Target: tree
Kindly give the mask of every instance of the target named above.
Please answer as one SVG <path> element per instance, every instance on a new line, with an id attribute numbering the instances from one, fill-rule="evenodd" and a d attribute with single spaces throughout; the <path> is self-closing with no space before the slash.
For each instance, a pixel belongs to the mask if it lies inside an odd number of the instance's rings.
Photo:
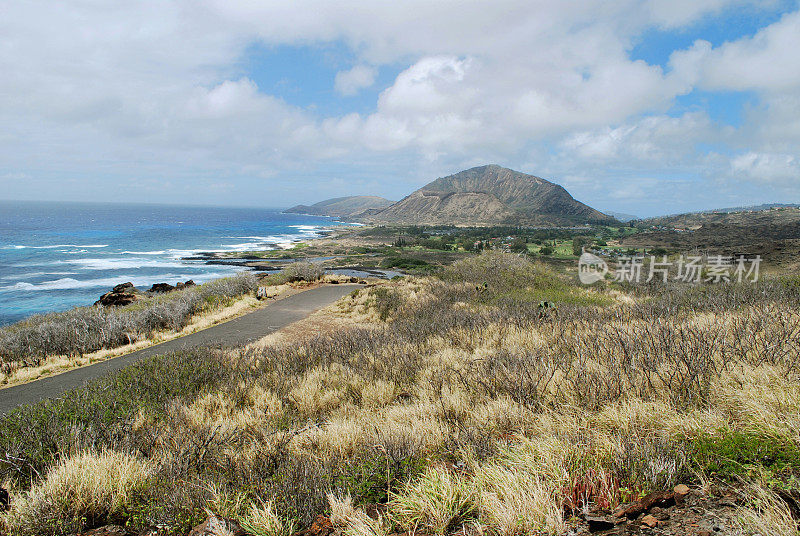
<path id="1" fill-rule="evenodd" d="M 572 247 L 573 255 L 577 256 L 581 255 L 583 251 L 583 247 L 589 242 L 587 238 L 582 236 L 573 237 L 572 243 Z"/>

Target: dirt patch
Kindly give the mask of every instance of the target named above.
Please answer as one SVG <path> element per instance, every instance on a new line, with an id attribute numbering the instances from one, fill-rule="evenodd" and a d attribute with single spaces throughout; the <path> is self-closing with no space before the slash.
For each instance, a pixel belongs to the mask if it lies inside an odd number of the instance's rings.
<path id="1" fill-rule="evenodd" d="M 573 518 L 570 523 L 571 527 L 564 536 L 592 535 L 607 536 L 658 535 L 671 536 L 731 536 L 744 534 L 738 521 L 738 510 L 745 505 L 741 494 L 735 488 L 710 485 L 706 488 L 687 488 L 685 494 L 663 493 L 651 500 L 649 498 L 624 505 L 614 512 L 596 511 Z"/>

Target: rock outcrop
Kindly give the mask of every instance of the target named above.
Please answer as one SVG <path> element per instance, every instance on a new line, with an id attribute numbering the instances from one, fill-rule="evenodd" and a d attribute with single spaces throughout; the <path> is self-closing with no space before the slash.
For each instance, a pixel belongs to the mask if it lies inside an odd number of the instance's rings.
<path id="1" fill-rule="evenodd" d="M 112 291 L 102 295 L 98 301 L 97 300 L 94 305 L 110 306 L 121 306 L 128 305 L 138 300 L 141 297 L 138 291 L 131 281 L 114 286 Z"/>
<path id="2" fill-rule="evenodd" d="M 165 293 L 170 292 L 176 290 L 180 290 L 187 287 L 194 286 L 195 284 L 193 280 L 189 280 L 185 282 L 179 282 L 174 286 L 167 283 L 156 283 L 152 285 L 148 292 L 153 293 Z"/>

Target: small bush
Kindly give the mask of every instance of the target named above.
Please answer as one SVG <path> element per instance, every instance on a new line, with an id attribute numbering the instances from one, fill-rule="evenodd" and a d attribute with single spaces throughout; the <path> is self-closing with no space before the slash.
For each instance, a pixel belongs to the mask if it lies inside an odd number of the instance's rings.
<path id="1" fill-rule="evenodd" d="M 324 274 L 324 269 L 320 266 L 318 264 L 306 262 L 298 262 L 289 265 L 282 270 L 280 274 L 281 278 L 286 282 L 292 282 L 303 281 L 312 282 L 321 279 Z"/>
<path id="2" fill-rule="evenodd" d="M 251 504 L 244 516 L 240 517 L 239 522 L 240 526 L 248 533 L 254 536 L 288 536 L 293 533 L 294 524 L 292 520 L 284 518 L 278 515 L 272 502 L 260 500 Z"/>
<path id="3" fill-rule="evenodd" d="M 378 287 L 370 290 L 370 297 L 374 300 L 374 304 L 378 312 L 379 317 L 381 321 L 386 321 L 403 303 L 399 293 L 394 289 L 383 287 Z"/>
<path id="4" fill-rule="evenodd" d="M 43 480 L 33 485 L 29 491 L 14 499 L 12 508 L 4 517 L 4 521 L 11 534 L 26 534 L 57 535 L 75 533 L 85 529 L 119 520 L 148 486 L 151 470 L 143 461 L 128 455 L 110 451 L 99 454 L 84 453 L 64 460 L 49 469 Z"/>
<path id="5" fill-rule="evenodd" d="M 703 434 L 693 440 L 694 462 L 707 473 L 714 473 L 724 477 L 743 476 L 756 469 L 763 468 L 777 476 L 783 473 L 796 474 L 800 473 L 800 448 L 793 440 L 750 432 L 725 429 L 716 434 Z"/>
<path id="6" fill-rule="evenodd" d="M 418 527 L 429 530 L 437 534 L 444 534 L 462 522 L 473 517 L 477 510 L 477 500 L 469 482 L 460 476 L 451 473 L 441 467 L 431 467 L 418 478 L 408 483 L 390 501 L 390 510 L 395 520 L 404 528 L 413 529 Z"/>
<path id="7" fill-rule="evenodd" d="M 395 256 L 389 256 L 381 260 L 380 267 L 385 269 L 394 268 L 411 271 L 423 271 L 432 268 L 430 264 L 424 260 L 411 257 Z"/>

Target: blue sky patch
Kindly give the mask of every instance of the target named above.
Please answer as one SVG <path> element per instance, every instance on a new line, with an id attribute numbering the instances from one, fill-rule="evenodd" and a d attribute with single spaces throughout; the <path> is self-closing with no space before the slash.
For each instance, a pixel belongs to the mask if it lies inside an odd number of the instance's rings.
<path id="1" fill-rule="evenodd" d="M 772 9 L 747 8 L 731 9 L 719 15 L 705 17 L 697 23 L 690 26 L 671 30 L 652 28 L 646 31 L 635 40 L 629 55 L 634 60 L 642 60 L 652 65 L 658 65 L 666 69 L 670 55 L 675 51 L 689 48 L 698 39 L 709 41 L 715 48 L 725 43 L 754 35 L 759 30 L 779 20 L 783 15 L 796 9 L 798 3 L 794 1 L 778 1 Z"/>
<path id="2" fill-rule="evenodd" d="M 357 59 L 350 48 L 341 42 L 298 45 L 267 46 L 255 44 L 248 48 L 242 61 L 242 74 L 255 82 L 261 92 L 281 98 L 288 103 L 325 116 L 340 116 L 355 112 L 365 114 L 374 112 L 379 93 L 390 86 L 403 68 L 399 65 L 380 66 L 374 85 L 363 89 L 353 96 L 342 96 L 334 90 L 334 83 L 337 72 L 351 69 L 357 63 Z"/>

